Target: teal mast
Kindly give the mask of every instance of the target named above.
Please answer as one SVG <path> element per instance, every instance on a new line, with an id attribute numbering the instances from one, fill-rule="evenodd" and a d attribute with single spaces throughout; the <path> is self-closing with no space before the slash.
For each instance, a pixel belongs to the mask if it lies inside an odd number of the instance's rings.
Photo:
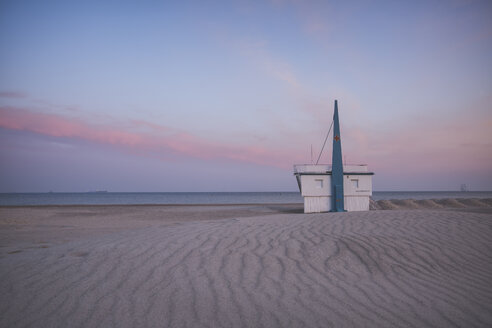
<path id="1" fill-rule="evenodd" d="M 344 212 L 344 201 L 343 178 L 343 168 L 342 157 L 341 142 L 339 121 L 337 100 L 335 100 L 333 121 L 334 121 L 333 143 L 332 162 L 332 174 L 331 178 L 332 200 L 332 212 Z"/>

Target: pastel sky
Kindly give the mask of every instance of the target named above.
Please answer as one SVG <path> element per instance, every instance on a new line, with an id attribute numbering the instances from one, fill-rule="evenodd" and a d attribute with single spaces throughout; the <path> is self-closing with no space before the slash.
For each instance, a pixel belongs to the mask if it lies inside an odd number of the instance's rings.
<path id="1" fill-rule="evenodd" d="M 316 158 L 332 120 L 334 99 L 339 101 L 343 155 L 347 163 L 366 163 L 374 173 L 374 190 L 458 190 L 463 182 L 472 190 L 492 190 L 492 2 L 487 0 L 363 1 L 108 1 L 4 0 L 0 2 L 0 192 L 93 191 L 297 191 L 292 164 L 311 163 L 311 145 Z M 327 147 L 320 162 L 331 163 L 331 146 Z"/>

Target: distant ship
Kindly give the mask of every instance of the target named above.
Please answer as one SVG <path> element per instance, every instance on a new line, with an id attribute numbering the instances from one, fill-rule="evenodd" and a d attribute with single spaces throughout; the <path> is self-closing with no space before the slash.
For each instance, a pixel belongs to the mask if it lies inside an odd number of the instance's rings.
<path id="1" fill-rule="evenodd" d="M 95 191 L 90 191 L 86 193 L 106 193 L 109 191 L 105 190 L 97 190 Z"/>
<path id="2" fill-rule="evenodd" d="M 469 190 L 466 184 L 461 184 L 460 190 L 462 191 L 460 192 L 465 192 L 469 191 Z"/>

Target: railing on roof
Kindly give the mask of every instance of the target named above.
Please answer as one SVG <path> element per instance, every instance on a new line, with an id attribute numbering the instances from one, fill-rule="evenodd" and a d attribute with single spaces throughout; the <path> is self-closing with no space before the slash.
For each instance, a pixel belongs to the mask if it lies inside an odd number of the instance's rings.
<path id="1" fill-rule="evenodd" d="M 332 170 L 332 165 L 330 164 L 317 164 L 319 165 L 313 164 L 295 164 L 294 167 L 294 173 L 324 173 L 328 172 Z"/>
<path id="2" fill-rule="evenodd" d="M 294 164 L 294 174 L 311 173 L 326 173 L 332 171 L 332 164 L 317 164 L 319 165 L 311 164 Z M 343 166 L 343 172 L 368 172 L 367 164 L 348 164 Z"/>

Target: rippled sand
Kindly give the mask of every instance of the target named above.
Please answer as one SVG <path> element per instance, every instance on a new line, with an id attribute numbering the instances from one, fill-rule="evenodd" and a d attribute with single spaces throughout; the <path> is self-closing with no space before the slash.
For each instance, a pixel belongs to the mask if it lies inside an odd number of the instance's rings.
<path id="1" fill-rule="evenodd" d="M 381 200 L 377 201 L 371 200 L 370 205 L 371 210 L 383 210 L 406 209 L 432 209 L 447 208 L 451 209 L 456 208 L 472 208 L 477 209 L 484 208 L 486 209 L 492 207 L 492 199 L 463 198 L 455 199 L 451 199 L 429 199 L 419 200 L 407 199 L 403 200 L 399 199 Z"/>
<path id="2" fill-rule="evenodd" d="M 492 327 L 492 207 L 465 207 L 450 211 L 443 203 L 438 209 L 395 210 L 302 215 L 302 205 L 205 206 L 78 206 L 17 208 L 0 208 L 0 327 L 434 327 Z"/>

